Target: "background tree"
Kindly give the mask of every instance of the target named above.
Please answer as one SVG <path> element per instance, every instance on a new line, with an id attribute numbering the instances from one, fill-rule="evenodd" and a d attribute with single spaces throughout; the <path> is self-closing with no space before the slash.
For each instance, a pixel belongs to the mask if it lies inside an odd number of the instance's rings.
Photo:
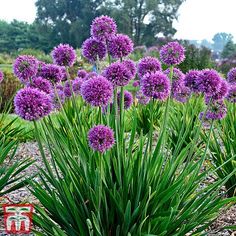
<path id="1" fill-rule="evenodd" d="M 229 40 L 224 47 L 221 55 L 223 59 L 224 58 L 229 58 L 235 54 L 236 54 L 236 46 L 233 42 L 232 40 Z"/>
<path id="2" fill-rule="evenodd" d="M 226 44 L 227 44 L 227 42 L 233 39 L 233 38 L 232 34 L 230 34 L 222 32 L 223 33 L 218 33 L 214 35 L 213 39 L 212 39 L 214 43 L 213 45 L 214 51 L 219 52 L 221 52 Z"/>

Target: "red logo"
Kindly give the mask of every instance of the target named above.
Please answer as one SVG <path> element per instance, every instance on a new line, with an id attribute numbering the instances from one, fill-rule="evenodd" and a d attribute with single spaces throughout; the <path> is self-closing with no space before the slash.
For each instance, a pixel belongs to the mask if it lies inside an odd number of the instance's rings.
<path id="1" fill-rule="evenodd" d="M 4 215 L 4 226 L 6 233 L 11 233 L 15 234 L 20 233 L 30 233 L 32 226 L 32 219 L 34 208 L 35 207 L 31 204 L 3 204 L 2 207 L 3 207 Z"/>

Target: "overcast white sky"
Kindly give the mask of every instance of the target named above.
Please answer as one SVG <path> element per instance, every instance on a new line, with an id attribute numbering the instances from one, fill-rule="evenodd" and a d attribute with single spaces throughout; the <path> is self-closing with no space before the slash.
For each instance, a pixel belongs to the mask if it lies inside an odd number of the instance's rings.
<path id="1" fill-rule="evenodd" d="M 176 38 L 193 39 L 200 40 L 206 38 L 210 40 L 216 32 L 225 32 L 234 34 L 234 38 L 236 41 L 236 0 L 186 0 L 181 6 L 179 10 L 179 17 L 178 21 L 174 25 L 177 30 Z M 15 18 L 16 19 L 26 21 L 32 23 L 36 15 L 36 10 L 34 4 L 36 0 L 0 0 L 0 18 L 5 20 L 10 21 Z"/>

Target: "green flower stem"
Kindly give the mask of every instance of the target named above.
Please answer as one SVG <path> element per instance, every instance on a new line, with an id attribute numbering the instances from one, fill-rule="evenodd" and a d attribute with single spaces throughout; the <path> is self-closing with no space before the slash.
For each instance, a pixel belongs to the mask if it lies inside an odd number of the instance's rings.
<path id="1" fill-rule="evenodd" d="M 154 99 L 153 97 L 150 103 L 150 123 L 149 138 L 149 152 L 151 156 L 152 152 L 152 145 L 153 141 L 152 143 L 153 137 L 153 127 L 154 123 L 153 125 L 154 121 L 153 123 L 154 117 L 154 113 L 153 115 L 154 107 Z"/>
<path id="2" fill-rule="evenodd" d="M 125 129 L 124 125 L 125 127 L 124 116 L 124 88 L 122 85 L 120 93 L 120 148 L 122 157 L 126 156 L 125 155 L 124 148 L 125 150 L 124 135 Z"/>
<path id="3" fill-rule="evenodd" d="M 103 124 L 102 113 L 102 107 L 100 105 L 99 110 L 99 123 L 102 124 Z"/>
<path id="4" fill-rule="evenodd" d="M 114 105 L 113 112 L 114 115 L 115 129 L 116 142 L 117 150 L 118 160 L 120 156 L 119 149 L 119 134 L 118 121 L 118 117 L 117 112 L 118 114 L 117 99 L 117 88 L 115 88 L 114 91 L 114 103 L 113 101 Z"/>

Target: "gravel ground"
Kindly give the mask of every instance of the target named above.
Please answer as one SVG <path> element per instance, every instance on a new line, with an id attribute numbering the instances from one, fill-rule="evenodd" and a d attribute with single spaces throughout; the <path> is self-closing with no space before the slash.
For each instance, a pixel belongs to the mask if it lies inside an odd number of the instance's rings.
<path id="1" fill-rule="evenodd" d="M 235 205 L 230 208 L 230 209 L 222 211 L 220 215 L 216 221 L 209 227 L 209 231 L 208 236 L 236 236 L 236 232 L 231 231 L 233 230 L 228 230 L 222 229 L 223 227 L 228 226 L 236 225 L 236 205 Z M 27 170 L 22 173 L 25 176 L 31 176 L 35 174 L 38 170 L 37 166 L 42 167 L 44 166 L 39 151 L 37 144 L 38 143 L 32 142 L 28 143 L 24 143 L 20 144 L 15 157 L 16 160 L 21 160 L 29 157 L 33 160 L 35 160 L 35 163 L 28 168 Z M 37 199 L 35 199 L 27 188 L 22 188 L 22 189 L 15 191 L 8 195 L 8 196 L 14 203 L 27 202 L 36 204 L 38 203 Z M 0 231 L 0 236 L 3 235 L 8 235 L 6 234 L 2 234 Z M 0 219 L 0 226 L 1 224 L 2 223 Z M 47 156 L 49 156 L 48 154 L 47 152 Z"/>

